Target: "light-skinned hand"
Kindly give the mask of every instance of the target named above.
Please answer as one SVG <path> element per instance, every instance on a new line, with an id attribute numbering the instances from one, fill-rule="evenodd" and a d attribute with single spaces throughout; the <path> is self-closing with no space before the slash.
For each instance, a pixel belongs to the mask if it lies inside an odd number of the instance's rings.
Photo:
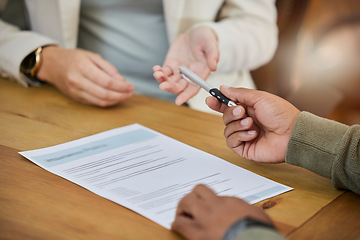
<path id="1" fill-rule="evenodd" d="M 178 36 L 169 48 L 166 58 L 162 67 L 158 65 L 153 67 L 154 74 L 153 75 L 155 79 L 159 82 L 160 89 L 173 93 L 178 95 L 175 101 L 176 105 L 181 105 L 186 102 L 200 90 L 196 85 L 190 83 L 181 77 L 179 70 L 179 66 L 185 66 L 204 79 L 207 79 L 211 71 L 216 71 L 219 55 L 217 37 L 214 31 L 210 28 L 205 26 L 192 29 Z"/>
<path id="2" fill-rule="evenodd" d="M 204 185 L 198 185 L 179 202 L 175 219 L 172 225 L 172 230 L 180 234 L 190 240 L 221 240 L 224 236 L 229 227 L 237 221 L 247 217 L 252 217 L 252 218 L 271 225 L 271 219 L 258 207 L 247 203 L 239 198 L 233 197 L 221 197 L 216 195 L 211 189 Z"/>
<path id="3" fill-rule="evenodd" d="M 223 94 L 233 100 L 239 106 L 233 107 L 229 107 L 219 103 L 214 97 L 208 97 L 206 100 L 207 105 L 214 110 L 223 113 L 223 120 L 226 126 L 224 132 L 227 146 L 239 155 L 250 160 L 261 162 L 274 163 L 284 162 L 287 148 L 295 122 L 301 112 L 287 101 L 275 95 L 265 92 L 251 89 L 239 88 L 234 88 L 222 86 L 221 91 Z"/>
<path id="4" fill-rule="evenodd" d="M 66 49 L 56 46 L 48 46 L 43 49 L 43 61 L 41 66 L 37 75 L 39 79 L 54 85 L 62 92 L 66 95 L 82 103 L 105 107 L 113 105 L 132 96 L 134 88 L 132 84 L 126 82 L 124 78 L 120 75 L 115 67 L 99 55 L 85 50 L 77 49 Z"/>

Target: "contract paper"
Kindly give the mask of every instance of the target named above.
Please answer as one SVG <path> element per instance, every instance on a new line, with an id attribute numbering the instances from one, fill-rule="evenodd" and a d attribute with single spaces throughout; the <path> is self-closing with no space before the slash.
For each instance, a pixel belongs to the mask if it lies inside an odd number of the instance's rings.
<path id="1" fill-rule="evenodd" d="M 205 184 L 221 196 L 237 196 L 252 204 L 293 189 L 253 173 L 217 157 L 185 144 L 138 124 L 132 124 L 66 143 L 42 149 L 22 152 L 19 153 L 41 167 L 53 173 L 77 184 L 101 196 L 136 212 L 169 229 L 174 219 L 177 205 L 181 198 L 192 190 L 196 184 Z"/>

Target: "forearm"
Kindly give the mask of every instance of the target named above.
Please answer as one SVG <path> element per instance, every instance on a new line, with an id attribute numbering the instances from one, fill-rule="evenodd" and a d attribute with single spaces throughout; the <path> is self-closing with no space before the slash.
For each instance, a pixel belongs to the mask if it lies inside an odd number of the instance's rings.
<path id="1" fill-rule="evenodd" d="M 296 122 L 288 147 L 285 161 L 290 164 L 305 168 L 318 174 L 331 179 L 334 187 L 348 189 L 360 195 L 360 125 L 355 125 L 350 127 L 340 123 L 322 118 L 316 116 L 310 113 L 302 112 Z"/>

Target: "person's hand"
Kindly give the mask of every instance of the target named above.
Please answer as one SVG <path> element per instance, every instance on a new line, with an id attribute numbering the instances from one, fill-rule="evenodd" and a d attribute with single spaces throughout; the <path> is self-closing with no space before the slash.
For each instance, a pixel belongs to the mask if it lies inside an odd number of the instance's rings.
<path id="1" fill-rule="evenodd" d="M 134 88 L 132 84 L 128 83 L 118 72 L 114 66 L 97 54 L 87 51 L 79 49 L 70 50 L 55 46 L 48 46 L 43 49 L 43 61 L 41 66 L 37 75 L 39 79 L 54 85 L 66 95 L 80 102 L 94 105 L 104 107 L 110 106 L 115 104 L 132 96 Z"/>
<path id="2" fill-rule="evenodd" d="M 239 155 L 250 160 L 272 163 L 284 162 L 288 143 L 296 120 L 300 113 L 300 111 L 287 101 L 275 95 L 265 92 L 256 90 L 241 88 L 232 88 L 221 86 L 221 92 L 239 105 L 231 108 L 219 103 L 214 97 L 208 97 L 206 100 L 207 105 L 214 110 L 223 113 L 223 120 L 226 126 L 224 132 L 226 139 L 227 146 Z"/>
<path id="3" fill-rule="evenodd" d="M 210 189 L 204 185 L 197 185 L 194 189 L 179 202 L 174 221 L 172 225 L 172 230 L 180 234 L 190 240 L 194 239 L 218 240 L 222 239 L 229 228 L 237 221 L 247 217 L 251 217 L 257 220 L 265 223 L 271 225 L 271 220 L 261 209 L 256 206 L 251 205 L 239 198 L 233 197 L 222 197 L 218 196 Z"/>
<path id="4" fill-rule="evenodd" d="M 181 105 L 186 102 L 198 92 L 199 88 L 193 84 L 191 84 L 180 76 L 179 66 L 185 66 L 204 79 L 207 79 L 211 71 L 216 71 L 219 55 L 217 36 L 210 27 L 200 27 L 198 28 L 192 29 L 183 34 L 179 35 L 172 44 L 168 51 L 163 67 L 158 65 L 153 67 L 154 77 L 160 84 L 159 86 L 161 90 L 167 91 L 178 95 L 175 101 L 176 105 Z"/>

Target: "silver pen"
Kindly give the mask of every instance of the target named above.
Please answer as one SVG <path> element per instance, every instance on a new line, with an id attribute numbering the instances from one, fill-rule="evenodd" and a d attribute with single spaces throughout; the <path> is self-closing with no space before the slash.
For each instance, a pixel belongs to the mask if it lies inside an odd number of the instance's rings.
<path id="1" fill-rule="evenodd" d="M 180 73 L 184 79 L 189 80 L 197 85 L 201 87 L 208 92 L 220 102 L 230 107 L 233 106 L 237 106 L 233 101 L 221 93 L 219 89 L 213 87 L 207 82 L 201 78 L 189 69 L 184 66 L 179 66 Z"/>

